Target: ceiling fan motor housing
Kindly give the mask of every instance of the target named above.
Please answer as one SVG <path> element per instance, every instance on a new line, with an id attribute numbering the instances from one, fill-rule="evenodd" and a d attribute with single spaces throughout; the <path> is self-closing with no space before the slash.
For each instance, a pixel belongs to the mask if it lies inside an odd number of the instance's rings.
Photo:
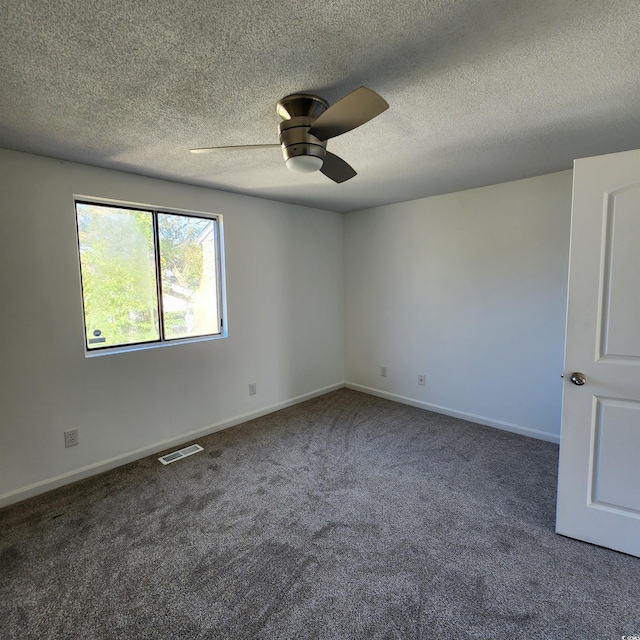
<path id="1" fill-rule="evenodd" d="M 328 103 L 320 97 L 307 94 L 293 94 L 282 99 L 277 106 L 277 113 L 284 119 L 279 126 L 279 138 L 287 167 L 292 171 L 301 172 L 310 172 L 319 170 L 323 164 L 326 153 L 326 141 L 322 141 L 307 132 L 318 116 L 328 108 Z"/>

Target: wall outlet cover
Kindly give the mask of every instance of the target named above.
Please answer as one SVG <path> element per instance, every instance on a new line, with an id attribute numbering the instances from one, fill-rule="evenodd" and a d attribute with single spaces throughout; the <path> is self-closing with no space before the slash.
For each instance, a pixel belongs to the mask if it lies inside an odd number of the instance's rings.
<path id="1" fill-rule="evenodd" d="M 78 433 L 78 429 L 64 430 L 64 437 L 65 447 L 70 447 L 75 446 L 79 444 Z"/>

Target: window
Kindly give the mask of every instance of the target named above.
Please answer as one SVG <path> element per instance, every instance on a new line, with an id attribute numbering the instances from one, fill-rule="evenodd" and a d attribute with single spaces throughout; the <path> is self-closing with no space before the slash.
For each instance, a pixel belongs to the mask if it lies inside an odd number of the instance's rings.
<path id="1" fill-rule="evenodd" d="M 223 334 L 220 217 L 192 213 L 155 210 L 133 206 L 82 201 L 78 200 L 75 205 L 78 236 L 85 328 L 85 346 L 88 351 L 216 336 Z"/>

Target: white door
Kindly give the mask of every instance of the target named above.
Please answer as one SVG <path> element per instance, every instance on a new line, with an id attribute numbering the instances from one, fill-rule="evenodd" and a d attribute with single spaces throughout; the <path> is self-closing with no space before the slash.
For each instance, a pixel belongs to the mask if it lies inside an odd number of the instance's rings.
<path id="1" fill-rule="evenodd" d="M 574 176 L 563 405 L 556 529 L 558 533 L 640 557 L 640 150 L 575 161 Z M 571 376 L 576 372 L 583 374 L 586 381 L 580 386 L 580 376 Z"/>

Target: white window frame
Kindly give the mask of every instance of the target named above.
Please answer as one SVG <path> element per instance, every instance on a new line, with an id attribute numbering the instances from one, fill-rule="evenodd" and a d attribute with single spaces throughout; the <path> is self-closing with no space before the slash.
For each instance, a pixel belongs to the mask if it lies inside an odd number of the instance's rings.
<path id="1" fill-rule="evenodd" d="M 80 287 L 82 320 L 85 357 L 92 357 L 159 348 L 176 345 L 212 341 L 227 338 L 228 332 L 223 218 L 222 214 L 152 205 L 143 203 L 74 194 L 73 199 L 73 212 L 76 231 L 79 283 Z M 118 208 L 139 210 L 153 214 L 154 240 L 154 254 L 156 269 L 156 279 L 158 290 L 158 307 L 160 340 L 122 345 L 88 348 L 87 337 L 84 292 L 82 280 L 82 267 L 80 251 L 80 239 L 76 204 L 92 204 Z M 216 261 L 218 320 L 219 333 L 185 338 L 165 338 L 163 334 L 163 314 L 161 294 L 161 278 L 158 245 L 157 215 L 162 213 L 214 220 Z"/>

